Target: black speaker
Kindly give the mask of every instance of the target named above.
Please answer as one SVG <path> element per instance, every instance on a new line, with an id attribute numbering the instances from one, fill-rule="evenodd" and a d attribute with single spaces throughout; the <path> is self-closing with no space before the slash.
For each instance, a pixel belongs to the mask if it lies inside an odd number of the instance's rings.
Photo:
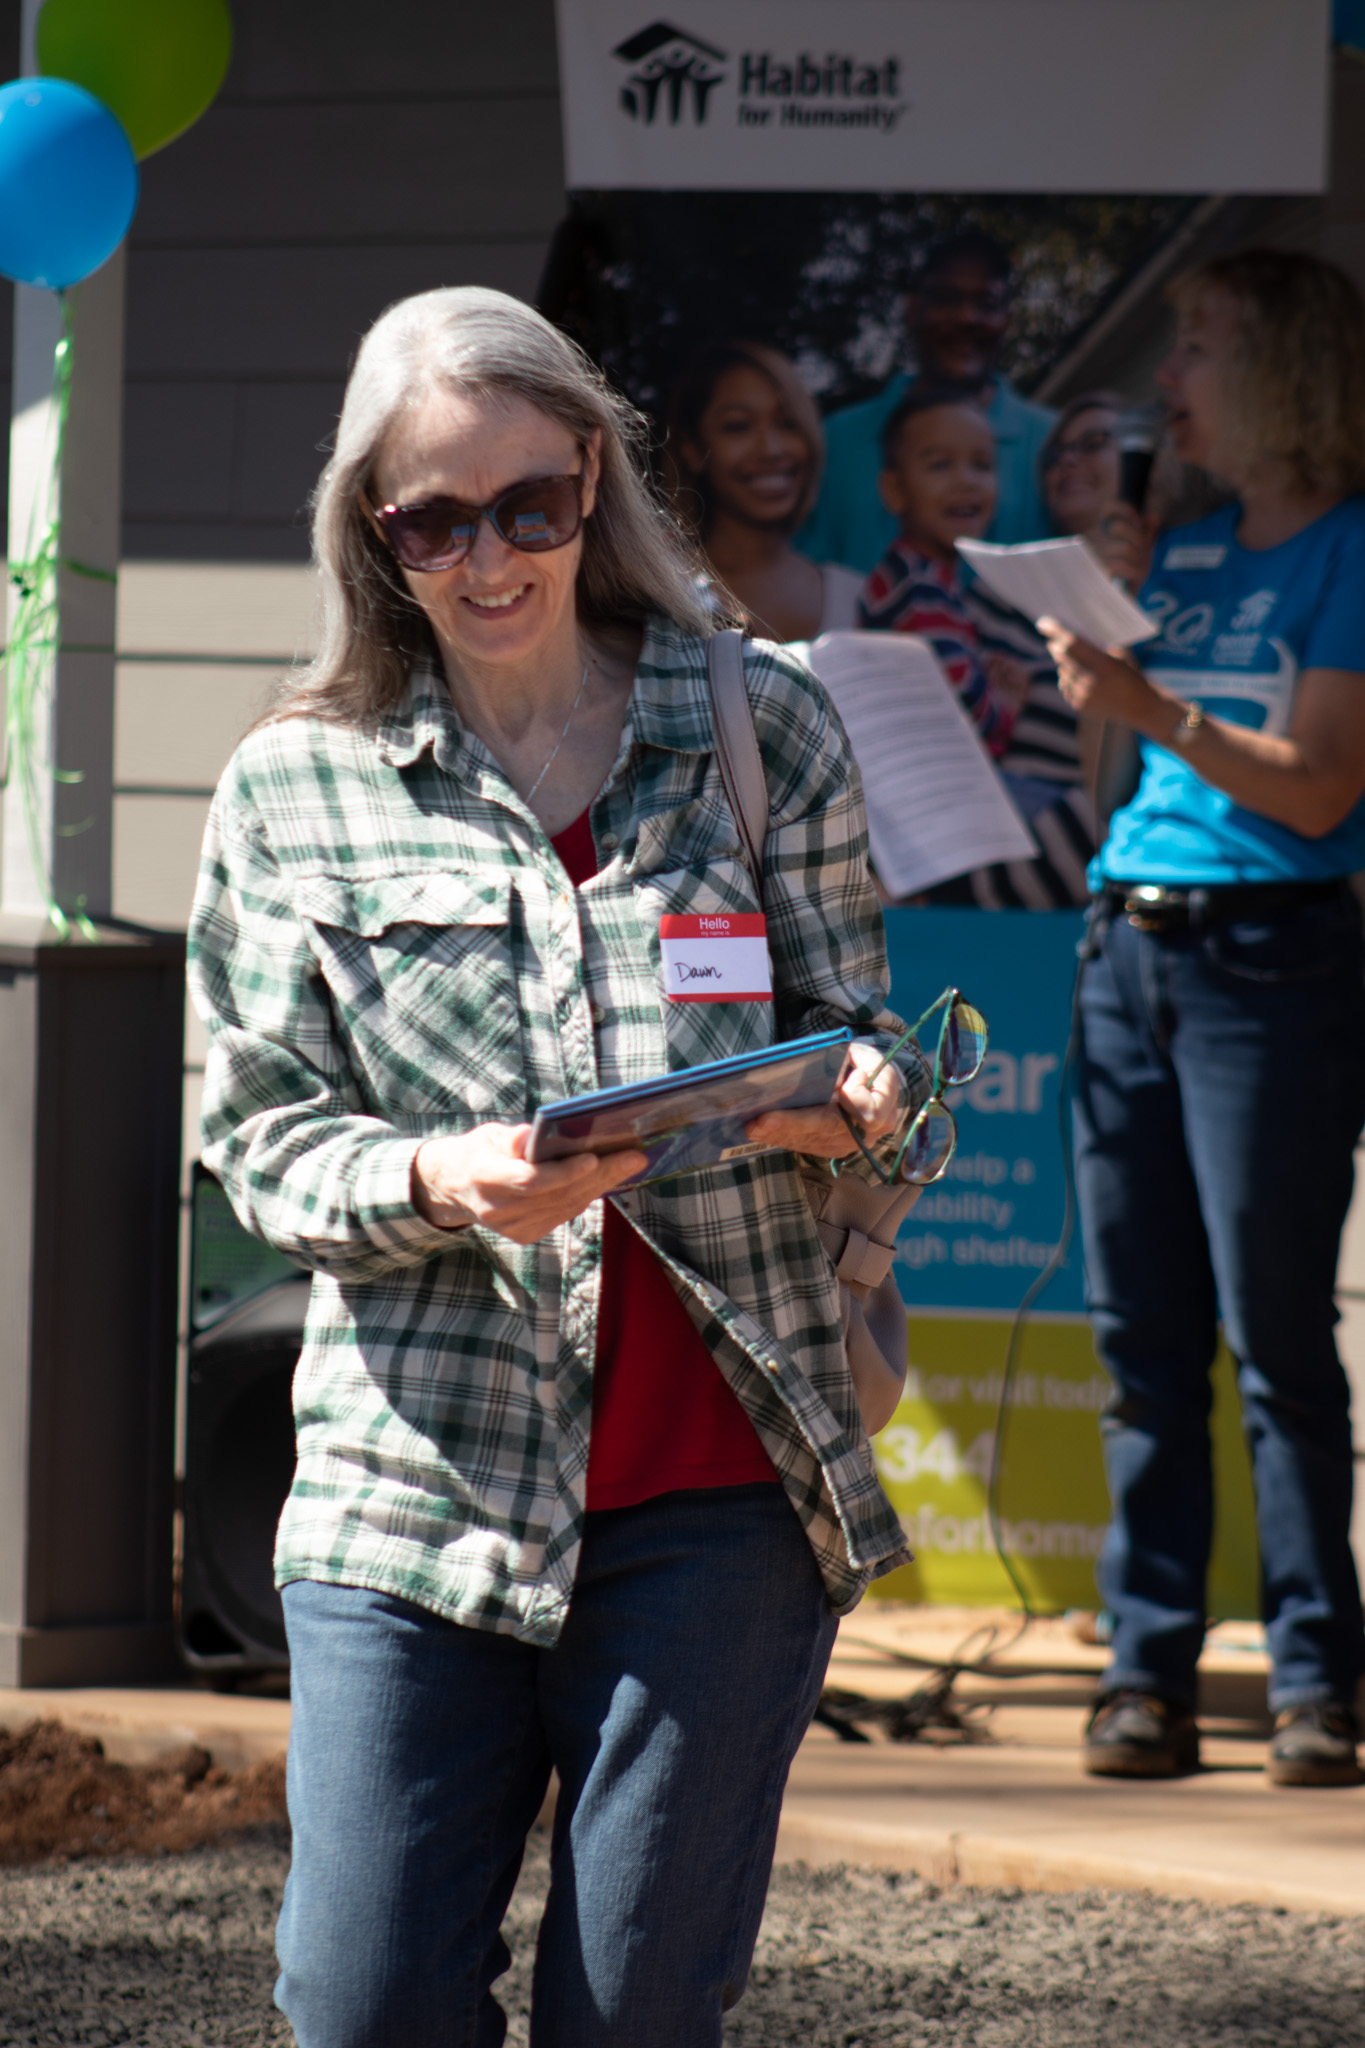
<path id="1" fill-rule="evenodd" d="M 187 1665 L 227 1686 L 240 1676 L 288 1668 L 281 1601 L 273 1583 L 272 1559 L 277 1523 L 294 1474 L 295 1448 L 291 1393 L 293 1373 L 301 1347 L 311 1277 L 244 1238 L 215 1182 L 198 1168 L 195 1179 L 191 1298 L 193 1304 L 186 1393 L 182 1568 L 179 1611 L 179 1647 Z"/>
<path id="2" fill-rule="evenodd" d="M 301 1274 L 272 1285 L 193 1340 L 189 1356 L 180 1631 L 182 1652 L 190 1666 L 213 1674 L 286 1668 L 288 1660 L 280 1599 L 273 1582 L 272 1558 L 277 1523 L 294 1474 L 295 1448 L 291 1392 L 309 1294 L 308 1276 Z"/>

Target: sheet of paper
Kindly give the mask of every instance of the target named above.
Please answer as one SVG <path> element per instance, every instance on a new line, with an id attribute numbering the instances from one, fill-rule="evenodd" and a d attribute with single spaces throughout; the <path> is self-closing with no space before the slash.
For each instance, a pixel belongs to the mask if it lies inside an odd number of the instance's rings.
<path id="1" fill-rule="evenodd" d="M 1110 578 L 1083 539 L 1067 538 L 1004 547 L 974 540 L 958 540 L 958 551 L 993 594 L 1035 622 L 1047 616 L 1101 647 L 1128 646 L 1152 636 L 1159 628 Z"/>
<path id="2" fill-rule="evenodd" d="M 889 896 L 912 895 L 983 864 L 1034 857 L 1038 850 L 927 642 L 905 633 L 830 633 L 813 642 L 808 658 L 843 719 L 863 779 L 873 863 Z"/>

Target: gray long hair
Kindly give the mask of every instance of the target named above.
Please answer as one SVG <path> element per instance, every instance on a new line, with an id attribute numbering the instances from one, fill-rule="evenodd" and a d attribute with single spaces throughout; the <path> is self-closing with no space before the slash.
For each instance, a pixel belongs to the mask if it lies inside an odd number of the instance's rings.
<path id="1" fill-rule="evenodd" d="M 371 724 L 400 702 L 413 661 L 435 652 L 429 626 L 361 507 L 381 444 L 399 414 L 437 391 L 522 398 L 565 427 L 581 444 L 600 434 L 600 469 L 594 513 L 585 523 L 577 592 L 578 615 L 588 625 L 641 621 L 649 612 L 663 612 L 689 631 L 708 636 L 719 624 L 699 589 L 697 560 L 679 527 L 654 496 L 646 477 L 647 421 L 606 383 L 584 352 L 529 306 L 494 289 L 464 287 L 433 290 L 398 302 L 366 334 L 347 386 L 332 457 L 323 471 L 313 505 L 313 546 L 321 584 L 321 630 L 316 658 L 288 687 L 274 717 L 311 713 L 354 724 Z"/>

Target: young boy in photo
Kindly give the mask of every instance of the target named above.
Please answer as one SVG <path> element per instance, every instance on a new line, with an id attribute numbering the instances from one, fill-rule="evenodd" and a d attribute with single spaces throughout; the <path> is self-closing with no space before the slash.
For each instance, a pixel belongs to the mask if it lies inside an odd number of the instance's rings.
<path id="1" fill-rule="evenodd" d="M 1023 661 L 983 646 L 977 621 L 965 601 L 962 565 L 954 547 L 957 539 L 983 537 L 992 522 L 997 500 L 996 456 L 992 430 L 981 409 L 970 401 L 917 388 L 895 409 L 884 430 L 879 491 L 885 506 L 898 520 L 899 534 L 865 584 L 858 609 L 862 629 L 912 632 L 928 641 L 987 747 L 998 758 L 1004 751 L 1031 678 Z"/>

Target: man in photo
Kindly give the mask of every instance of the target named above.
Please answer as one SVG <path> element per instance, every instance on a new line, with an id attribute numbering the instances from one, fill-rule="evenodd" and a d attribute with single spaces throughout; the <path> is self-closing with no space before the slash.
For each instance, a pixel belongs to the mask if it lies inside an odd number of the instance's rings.
<path id="1" fill-rule="evenodd" d="M 896 373 L 877 397 L 834 413 L 825 423 L 827 451 L 823 485 L 814 510 L 795 540 L 798 547 L 815 561 L 841 561 L 868 574 L 896 536 L 896 521 L 878 494 L 883 432 L 889 419 L 919 380 L 979 407 L 990 426 L 996 451 L 998 500 L 989 538 L 1009 544 L 1046 537 L 1049 528 L 1038 485 L 1038 459 L 1054 418 L 1051 411 L 1020 396 L 996 367 L 1010 321 L 1011 263 L 1004 247 L 982 231 L 968 230 L 935 243 L 923 254 L 906 299 L 906 323 L 916 371 Z"/>

